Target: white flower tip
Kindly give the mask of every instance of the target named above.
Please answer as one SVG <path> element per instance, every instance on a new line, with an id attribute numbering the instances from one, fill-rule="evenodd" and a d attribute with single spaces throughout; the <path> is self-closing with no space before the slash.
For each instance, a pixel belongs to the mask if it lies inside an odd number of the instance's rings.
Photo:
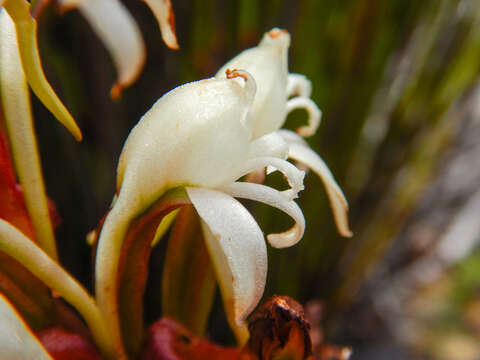
<path id="1" fill-rule="evenodd" d="M 271 246 L 278 248 L 284 248 L 292 246 L 298 243 L 302 239 L 304 232 L 305 228 L 304 224 L 295 224 L 292 228 L 284 232 L 280 233 L 271 234 L 267 235 L 267 239 Z"/>
<path id="2" fill-rule="evenodd" d="M 170 49 L 174 50 L 178 50 L 179 48 L 175 27 L 175 19 L 174 15 L 173 10 L 170 3 L 168 16 L 166 22 L 160 24 L 161 30 L 162 38 L 164 42 Z"/>
<path id="3" fill-rule="evenodd" d="M 273 29 L 266 33 L 265 34 L 262 39 L 259 45 L 262 46 L 269 45 L 273 45 L 283 49 L 287 49 L 290 45 L 290 34 L 284 29 L 277 28 L 273 28 Z"/>
<path id="4" fill-rule="evenodd" d="M 344 237 L 348 237 L 349 238 L 353 236 L 354 235 L 352 231 L 347 227 L 348 228 L 343 229 L 339 229 L 339 233 Z"/>
<path id="5" fill-rule="evenodd" d="M 177 40 L 175 28 L 175 19 L 173 10 L 171 0 L 143 0 L 150 8 L 156 18 L 160 28 L 163 41 L 170 49 L 176 50 L 180 49 Z"/>
<path id="6" fill-rule="evenodd" d="M 331 186 L 326 188 L 328 197 L 330 198 L 330 204 L 334 218 L 337 229 L 339 234 L 344 237 L 352 237 L 353 233 L 350 229 L 348 221 L 348 212 L 349 208 L 348 203 L 343 193 L 336 187 Z"/>

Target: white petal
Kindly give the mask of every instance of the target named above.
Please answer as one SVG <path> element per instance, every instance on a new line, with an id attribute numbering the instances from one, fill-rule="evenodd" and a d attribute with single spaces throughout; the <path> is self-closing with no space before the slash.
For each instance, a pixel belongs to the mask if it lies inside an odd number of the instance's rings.
<path id="1" fill-rule="evenodd" d="M 305 220 L 302 211 L 294 201 L 287 201 L 280 192 L 270 187 L 264 185 L 242 182 L 236 182 L 223 188 L 223 190 L 234 197 L 244 198 L 261 202 L 281 210 L 290 216 L 295 220 L 295 225 L 290 229 L 284 232 L 275 234 L 269 234 L 267 238 L 269 242 L 273 247 L 282 248 L 288 247 L 296 244 L 303 236 L 305 228 Z"/>
<path id="2" fill-rule="evenodd" d="M 179 48 L 175 32 L 175 27 L 174 16 L 172 6 L 170 0 L 144 0 L 154 14 L 159 24 L 163 40 L 168 47 L 172 49 L 177 49 Z"/>
<path id="3" fill-rule="evenodd" d="M 253 217 L 237 200 L 222 192 L 201 188 L 185 188 L 192 203 L 200 216 L 210 229 L 213 236 L 206 236 L 207 245 L 217 276 L 228 315 L 229 307 L 233 307 L 233 316 L 237 324 L 241 325 L 245 319 L 258 303 L 262 295 L 265 286 L 267 267 L 267 258 L 266 247 L 263 234 Z"/>
<path id="4" fill-rule="evenodd" d="M 261 136 L 272 132 L 280 128 L 284 123 L 286 116 L 286 106 L 287 94 L 286 94 L 288 71 L 288 50 L 290 42 L 290 36 L 288 32 L 277 29 L 273 29 L 264 35 L 262 40 L 258 46 L 244 51 L 228 62 L 217 72 L 216 77 L 225 77 L 225 69 L 242 69 L 248 71 L 255 79 L 258 87 L 253 106 L 251 111 L 254 125 L 253 130 L 253 138 L 257 138 Z"/>
<path id="5" fill-rule="evenodd" d="M 312 90 L 312 86 L 310 80 L 305 76 L 301 74 L 293 73 L 288 74 L 287 95 L 290 96 L 299 96 L 309 98 Z"/>
<path id="6" fill-rule="evenodd" d="M 22 319 L 15 309 L 5 297 L 0 292 L 0 340 L 1 358 L 8 360 L 53 360 L 42 345 Z"/>
<path id="7" fill-rule="evenodd" d="M 161 192 L 173 187 L 186 185 L 213 188 L 230 183 L 246 173 L 238 175 L 239 171 L 248 159 L 248 153 L 251 140 L 251 131 L 248 127 L 248 114 L 254 95 L 255 80 L 245 73 L 239 71 L 230 79 L 221 79 L 211 78 L 180 86 L 161 97 L 154 105 L 140 120 L 130 133 L 122 151 L 117 170 L 117 188 L 121 189 L 115 207 L 121 198 L 130 207 L 136 202 L 140 209 L 147 207 L 160 196 Z M 251 80 L 238 84 L 236 78 Z"/>
<path id="8" fill-rule="evenodd" d="M 318 107 L 310 98 L 302 97 L 295 97 L 287 101 L 287 114 L 296 109 L 304 109 L 308 114 L 308 126 L 303 126 L 297 129 L 297 132 L 301 135 L 306 137 L 311 136 L 315 133 L 318 128 L 320 124 L 321 115 L 322 115 L 321 111 Z"/>
<path id="9" fill-rule="evenodd" d="M 256 139 L 250 144 L 249 155 L 250 158 L 266 156 L 271 157 L 276 157 L 286 159 L 288 155 L 288 146 L 284 139 L 283 139 L 279 133 L 273 132 Z"/>
<path id="10" fill-rule="evenodd" d="M 117 0 L 86 0 L 77 2 L 78 9 L 85 17 L 110 53 L 117 68 L 118 76 L 117 83 L 112 87 L 111 96 L 115 98 L 119 96 L 122 89 L 132 84 L 138 76 L 145 62 L 145 46 L 139 29 L 135 21 L 122 3 Z"/>
<path id="11" fill-rule="evenodd" d="M 293 164 L 281 159 L 270 157 L 259 157 L 257 158 L 249 159 L 240 170 L 238 174 L 237 179 L 244 175 L 256 170 L 271 166 L 283 173 L 292 189 L 282 192 L 282 194 L 290 200 L 298 197 L 298 192 L 304 189 L 303 180 L 305 173 L 297 169 Z"/>
<path id="12" fill-rule="evenodd" d="M 320 156 L 311 149 L 306 144 L 302 143 L 303 139 L 300 141 L 301 137 L 293 132 L 287 132 L 286 130 L 279 132 L 286 140 L 289 144 L 289 157 L 306 165 L 312 169 L 320 178 L 324 184 L 330 203 L 338 231 L 342 236 L 349 237 L 353 235 L 348 224 L 348 204 L 342 191 L 336 182 L 330 170 Z"/>

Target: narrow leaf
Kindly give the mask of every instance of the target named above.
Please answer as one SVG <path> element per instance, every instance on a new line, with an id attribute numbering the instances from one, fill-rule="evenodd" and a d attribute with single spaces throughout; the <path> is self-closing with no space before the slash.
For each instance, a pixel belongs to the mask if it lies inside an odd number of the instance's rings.
<path id="1" fill-rule="evenodd" d="M 30 16 L 30 4 L 25 0 L 6 0 L 4 6 L 10 16 L 15 24 L 17 40 L 22 64 L 28 82 L 34 92 L 41 101 L 64 126 L 70 131 L 77 141 L 81 141 L 82 137 L 81 132 L 72 116 L 57 96 L 47 80 L 43 71 L 38 50 L 37 35 L 37 22 Z M 2 43 L 4 37 L 2 34 Z"/>
<path id="2" fill-rule="evenodd" d="M 0 11 L 0 89 L 7 127 L 11 143 L 14 161 L 25 196 L 26 204 L 35 233 L 35 238 L 38 243 L 53 259 L 57 258 L 56 246 L 43 179 L 30 106 L 29 95 L 20 59 L 19 47 L 16 40 L 14 24 L 6 12 Z M 17 193 L 16 197 L 21 198 Z"/>

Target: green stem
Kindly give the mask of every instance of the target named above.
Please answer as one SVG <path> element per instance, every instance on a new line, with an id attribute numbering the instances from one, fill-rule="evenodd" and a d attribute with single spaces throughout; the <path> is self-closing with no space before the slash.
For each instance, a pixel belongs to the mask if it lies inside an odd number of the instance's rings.
<path id="1" fill-rule="evenodd" d="M 5 221 L 0 219 L 0 251 L 4 252 L 19 262 L 49 287 L 55 291 L 75 308 L 82 316 L 85 320 L 90 330 L 95 341 L 105 356 L 114 359 L 114 350 L 110 335 L 106 330 L 102 317 L 93 299 L 83 287 L 60 266 L 55 262 L 33 242 L 17 229 Z"/>
<path id="2" fill-rule="evenodd" d="M 16 39 L 14 25 L 7 14 L 2 14 L 0 21 L 1 40 L 0 47 L 0 89 L 7 127 L 15 166 L 25 197 L 26 204 L 35 232 L 36 239 L 41 248 L 54 260 L 58 259 L 54 234 L 49 212 L 36 140 L 30 106 L 29 95 L 23 71 Z"/>

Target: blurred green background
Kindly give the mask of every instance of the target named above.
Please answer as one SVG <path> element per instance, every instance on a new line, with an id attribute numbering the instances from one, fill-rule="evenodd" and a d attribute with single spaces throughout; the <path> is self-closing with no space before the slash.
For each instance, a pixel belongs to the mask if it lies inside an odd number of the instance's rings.
<path id="1" fill-rule="evenodd" d="M 109 99 L 109 91 L 116 78 L 113 64 L 105 48 L 79 13 L 74 10 L 61 16 L 49 6 L 38 23 L 42 61 L 49 79 L 85 134 L 83 143 L 75 143 L 65 129 L 50 119 L 48 111 L 32 96 L 48 192 L 54 200 L 63 219 L 57 235 L 63 265 L 91 287 L 91 252 L 85 240 L 86 233 L 95 227 L 108 208 L 113 195 L 117 159 L 130 129 L 163 93 L 183 83 L 214 75 L 220 66 L 243 49 L 256 45 L 263 33 L 276 26 L 291 32 L 290 71 L 304 74 L 313 82 L 313 99 L 323 111 L 322 127 L 308 142 L 325 159 L 350 202 L 350 219 L 354 237 L 346 240 L 337 235 L 322 184 L 313 174 L 306 175 L 306 189 L 298 199 L 307 220 L 306 235 L 299 245 L 285 250 L 269 249 L 269 273 L 265 296 L 284 293 L 302 302 L 322 301 L 322 324 L 328 340 L 354 346 L 354 359 L 480 359 L 480 198 L 480 126 L 479 122 L 480 106 L 480 2 L 476 0 L 361 0 L 245 1 L 173 0 L 180 51 L 170 51 L 162 42 L 157 23 L 147 7 L 139 0 L 124 1 L 141 28 L 147 48 L 147 63 L 138 81 L 117 102 Z M 152 253 L 150 284 L 147 297 L 147 316 L 150 321 L 159 316 L 159 275 L 165 249 L 165 241 Z M 289 220 L 266 206 L 248 204 L 266 233 L 284 228 Z M 226 327 L 220 305 L 212 315 L 211 335 L 219 341 L 228 342 L 218 329 Z M 305 113 L 295 111 L 285 125 L 291 128 L 304 121 Z M 280 181 L 273 175 L 271 183 Z"/>

